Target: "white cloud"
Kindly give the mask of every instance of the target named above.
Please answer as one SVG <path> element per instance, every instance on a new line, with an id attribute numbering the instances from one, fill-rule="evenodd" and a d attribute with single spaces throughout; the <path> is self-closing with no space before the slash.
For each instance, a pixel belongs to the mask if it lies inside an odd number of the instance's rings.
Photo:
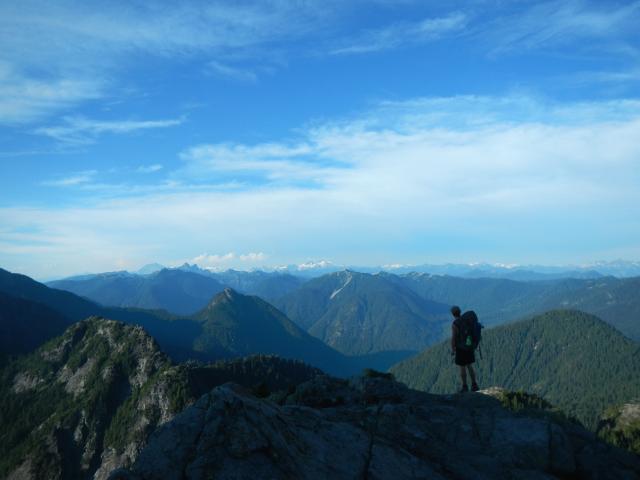
<path id="1" fill-rule="evenodd" d="M 331 50 L 331 54 L 338 55 L 359 54 L 393 49 L 408 44 L 414 44 L 437 40 L 443 37 L 457 34 L 464 30 L 468 20 L 464 13 L 456 12 L 443 17 L 426 18 L 418 22 L 405 22 L 393 24 L 379 29 L 366 31 L 353 38 L 343 41 L 341 45 Z"/>
<path id="2" fill-rule="evenodd" d="M 215 271 L 221 271 L 241 265 L 246 268 L 247 267 L 257 266 L 267 258 L 267 255 L 261 252 L 251 252 L 244 254 L 237 255 L 233 252 L 229 252 L 225 254 L 209 254 L 205 253 L 197 256 L 191 259 L 190 263 L 194 263 L 203 268 Z"/>
<path id="3" fill-rule="evenodd" d="M 176 258 L 191 258 L 192 252 L 268 252 L 272 264 L 296 263 L 307 258 L 329 258 L 341 264 L 419 263 L 427 251 L 431 261 L 464 261 L 483 260 L 506 263 L 565 263 L 607 258 L 602 252 L 638 252 L 640 189 L 640 101 L 624 101 L 556 105 L 530 98 L 457 97 L 386 103 L 354 119 L 319 124 L 279 143 L 255 145 L 231 144 L 195 147 L 183 155 L 182 184 L 160 190 L 86 202 L 83 206 L 48 208 L 0 207 L 0 265 L 33 263 L 36 271 L 46 258 L 54 258 L 72 272 L 79 270 L 98 253 L 107 270 L 108 258 L 156 258 L 164 263 Z M 203 168 L 230 174 L 258 174 L 263 180 L 240 189 L 213 190 L 199 184 Z M 212 267 L 244 261 L 233 253 L 204 255 L 191 261 Z M 275 183 L 268 178 L 279 166 L 294 172 L 301 184 Z M 27 230 L 35 232 L 31 241 L 15 242 L 11 236 Z M 308 165 L 319 165 L 319 172 Z"/>
<path id="4" fill-rule="evenodd" d="M 235 260 L 236 256 L 234 252 L 230 252 L 222 255 L 216 254 L 202 254 L 197 256 L 192 259 L 192 263 L 194 263 L 204 268 L 216 268 Z"/>
<path id="5" fill-rule="evenodd" d="M 74 144 L 84 144 L 93 142 L 96 137 L 102 134 L 108 133 L 115 134 L 124 134 L 142 130 L 173 127 L 182 124 L 185 118 L 158 120 L 152 120 L 136 121 L 132 120 L 102 121 L 78 116 L 76 117 L 63 117 L 64 123 L 58 126 L 40 127 L 33 132 L 53 138 L 63 143 Z"/>
<path id="6" fill-rule="evenodd" d="M 249 253 L 240 255 L 239 257 L 240 261 L 253 263 L 258 262 L 263 262 L 267 257 L 267 255 L 262 252 L 251 252 Z"/>

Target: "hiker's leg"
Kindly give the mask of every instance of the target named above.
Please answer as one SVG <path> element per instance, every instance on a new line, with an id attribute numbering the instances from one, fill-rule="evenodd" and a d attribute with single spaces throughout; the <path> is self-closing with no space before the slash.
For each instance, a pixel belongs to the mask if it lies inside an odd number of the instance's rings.
<path id="1" fill-rule="evenodd" d="M 471 378 L 472 384 L 477 384 L 475 372 L 472 365 L 470 363 L 467 367 L 468 370 Z"/>
<path id="2" fill-rule="evenodd" d="M 459 366 L 460 370 L 460 374 L 463 387 L 467 385 L 467 379 L 465 366 Z"/>

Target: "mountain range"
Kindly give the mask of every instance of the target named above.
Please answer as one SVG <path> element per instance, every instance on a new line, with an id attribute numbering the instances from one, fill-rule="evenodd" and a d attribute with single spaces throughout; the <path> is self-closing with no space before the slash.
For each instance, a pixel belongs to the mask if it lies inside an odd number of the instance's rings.
<path id="1" fill-rule="evenodd" d="M 566 279 L 535 281 L 518 281 L 501 278 L 466 278 L 412 272 L 402 275 L 386 273 L 369 274 L 345 270 L 307 280 L 281 273 L 227 271 L 222 273 L 209 272 L 194 265 L 186 264 L 177 269 L 165 269 L 143 276 L 121 272 L 54 282 L 49 285 L 68 289 L 103 303 L 153 308 L 164 308 L 179 316 L 186 317 L 204 308 L 215 294 L 228 285 L 236 286 L 238 291 L 257 295 L 275 305 L 289 318 L 309 333 L 345 355 L 376 355 L 375 366 L 382 367 L 395 359 L 400 360 L 446 337 L 449 333 L 449 306 L 454 304 L 476 311 L 485 326 L 495 326 L 558 308 L 578 309 L 598 316 L 632 339 L 640 339 L 640 277 L 623 278 L 601 277 L 594 279 Z M 171 335 L 170 324 L 155 322 L 144 323 L 163 345 L 167 344 L 162 336 Z M 184 322 L 191 338 L 197 337 L 200 323 Z M 193 345 L 186 339 L 180 347 L 186 355 L 192 355 Z M 124 319 L 121 312 L 104 314 L 109 317 Z M 393 358 L 382 359 L 379 354 L 388 354 Z M 178 348 L 172 345 L 174 357 Z"/>
<path id="2" fill-rule="evenodd" d="M 142 308 L 147 309 L 163 309 L 179 315 L 188 315 L 197 311 L 217 293 L 223 290 L 224 286 L 215 279 L 195 273 L 179 270 L 164 269 L 148 275 L 135 275 L 124 272 L 112 272 L 74 279 L 61 280 L 47 283 L 49 287 L 69 291 L 105 306 Z"/>
<path id="3" fill-rule="evenodd" d="M 567 279 L 539 282 L 522 282 L 503 279 L 475 279 L 415 273 L 399 276 L 386 274 L 389 278 L 410 288 L 425 299 L 460 305 L 463 309 L 472 309 L 477 312 L 483 323 L 488 326 L 502 324 L 553 309 L 578 309 L 598 316 L 632 339 L 640 341 L 640 277 L 623 278 L 607 277 L 595 279 Z"/>
<path id="4" fill-rule="evenodd" d="M 329 372 L 345 375 L 358 371 L 366 360 L 348 358 L 309 335 L 286 318 L 281 312 L 257 297 L 244 296 L 227 288 L 213 298 L 205 308 L 191 316 L 175 316 L 162 311 L 105 307 L 64 291 L 50 288 L 27 277 L 0 270 L 0 291 L 6 296 L 26 302 L 38 302 L 47 308 L 53 325 L 66 326 L 76 321 L 95 315 L 143 326 L 175 360 L 199 359 L 208 361 L 257 353 L 267 353 L 278 354 L 286 358 L 305 360 Z M 6 315 L 0 328 L 9 329 L 11 325 L 22 324 L 26 331 L 34 334 L 16 352 L 22 352 L 48 338 L 42 332 L 38 333 L 32 328 L 35 317 Z M 374 366 L 388 367 L 395 358 L 383 359 L 383 364 Z M 5 350 L 4 354 L 13 353 Z"/>
<path id="5" fill-rule="evenodd" d="M 40 303 L 54 313 L 56 318 L 50 317 L 53 326 L 58 321 L 57 332 L 76 321 L 95 315 L 142 326 L 157 340 L 164 351 L 176 361 L 183 361 L 191 359 L 210 361 L 258 353 L 279 355 L 285 358 L 303 360 L 328 372 L 341 376 L 353 374 L 366 367 L 386 369 L 412 352 L 383 351 L 366 355 L 348 356 L 337 351 L 304 331 L 274 307 L 258 297 L 244 295 L 227 288 L 212 298 L 200 311 L 188 316 L 173 315 L 161 310 L 148 310 L 128 308 L 105 307 L 70 293 L 45 286 L 25 276 L 0 270 L 0 292 L 23 301 Z M 50 337 L 32 329 L 32 317 L 18 316 L 4 319 L 0 316 L 3 321 L 0 328 L 9 330 L 11 325 L 21 325 L 29 337 L 22 346 L 11 346 L 15 350 L 0 351 L 4 355 L 26 351 Z"/>
<path id="6" fill-rule="evenodd" d="M 325 260 L 314 262 L 307 262 L 302 264 L 277 267 L 278 271 L 290 273 L 294 275 L 310 278 L 347 269 L 364 273 L 372 273 L 385 272 L 397 274 L 404 274 L 413 272 L 455 276 L 467 278 L 501 278 L 525 281 L 538 280 L 548 280 L 566 278 L 597 278 L 603 276 L 629 277 L 640 276 L 640 262 L 619 260 L 613 261 L 601 261 L 580 265 L 559 265 L 555 266 L 531 264 L 521 265 L 517 264 L 483 263 L 410 264 L 392 264 L 377 266 L 339 265 Z"/>
<path id="7" fill-rule="evenodd" d="M 230 270 L 218 273 L 203 269 L 195 265 L 185 264 L 175 269 L 163 268 L 143 274 L 135 274 L 124 271 L 75 276 L 46 283 L 50 287 L 68 291 L 106 306 L 127 307 L 149 309 L 163 309 L 175 314 L 184 315 L 192 314 L 205 306 L 213 295 L 228 287 L 242 293 L 259 296 L 267 301 L 271 301 L 282 296 L 299 287 L 305 280 L 285 273 L 256 271 L 250 272 Z M 150 270 L 156 267 L 150 266 Z"/>
<path id="8" fill-rule="evenodd" d="M 485 330 L 481 343 L 482 359 L 476 354 L 476 369 L 481 385 L 498 385 L 511 390 L 522 390 L 539 395 L 578 419 L 594 431 L 601 415 L 608 406 L 625 402 L 640 397 L 640 345 L 624 336 L 609 325 L 596 317 L 582 312 L 566 310 L 557 310 L 526 320 Z M 449 342 L 443 342 L 392 367 L 390 371 L 401 381 L 414 388 L 433 393 L 451 393 L 461 387 L 458 372 L 452 361 Z"/>

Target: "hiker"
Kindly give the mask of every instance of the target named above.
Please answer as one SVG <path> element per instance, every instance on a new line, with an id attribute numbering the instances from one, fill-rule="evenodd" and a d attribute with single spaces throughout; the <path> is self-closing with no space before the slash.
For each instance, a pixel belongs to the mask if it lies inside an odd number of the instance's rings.
<path id="1" fill-rule="evenodd" d="M 451 352 L 452 356 L 455 356 L 455 364 L 459 366 L 462 385 L 460 393 L 469 391 L 467 383 L 467 369 L 472 380 L 472 391 L 478 391 L 479 389 L 476 379 L 475 372 L 472 365 L 475 361 L 475 357 L 474 350 L 476 345 L 471 341 L 466 338 L 469 333 L 468 328 L 464 323 L 461 314 L 461 309 L 457 306 L 452 306 L 451 311 L 454 318 L 452 325 Z"/>

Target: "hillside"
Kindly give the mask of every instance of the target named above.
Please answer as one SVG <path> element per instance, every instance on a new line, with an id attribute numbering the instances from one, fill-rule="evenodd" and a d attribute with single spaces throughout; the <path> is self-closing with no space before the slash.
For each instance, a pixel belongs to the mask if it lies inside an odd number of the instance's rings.
<path id="1" fill-rule="evenodd" d="M 23 354 L 30 352 L 51 338 L 61 334 L 72 322 L 66 317 L 42 304 L 16 297 L 0 292 L 0 356 Z"/>
<path id="2" fill-rule="evenodd" d="M 539 395 L 579 419 L 591 429 L 595 429 L 599 417 L 605 408 L 638 397 L 640 393 L 640 346 L 594 316 L 576 311 L 553 311 L 528 320 L 485 330 L 483 334 L 482 349 L 483 358 L 476 361 L 480 385 L 496 385 L 512 390 L 521 389 Z M 458 374 L 449 354 L 449 344 L 444 342 L 426 350 L 418 355 L 393 366 L 390 370 L 399 380 L 414 388 L 434 393 L 455 392 L 459 387 Z"/>
<path id="3" fill-rule="evenodd" d="M 411 290 L 397 283 L 388 280 L 386 275 L 365 274 L 349 271 L 342 271 L 310 280 L 298 289 L 279 300 L 276 304 L 287 316 L 314 336 L 345 354 L 358 355 L 387 351 L 416 351 L 442 338 L 450 322 L 449 306 L 438 302 L 423 299 Z"/>
<path id="4" fill-rule="evenodd" d="M 5 478 L 10 471 L 18 478 L 91 478 L 104 479 L 112 469 L 131 464 L 153 430 L 217 385 L 231 381 L 256 389 L 261 394 L 280 390 L 287 391 L 317 375 L 319 371 L 303 364 L 272 357 L 259 356 L 208 365 L 196 364 L 172 366 L 153 340 L 139 327 L 127 326 L 121 323 L 95 317 L 72 325 L 62 336 L 52 340 L 33 354 L 13 361 L 1 371 L 0 398 L 0 477 Z"/>
<path id="5" fill-rule="evenodd" d="M 464 309 L 473 309 L 478 313 L 483 323 L 488 326 L 497 325 L 555 309 L 578 309 L 598 316 L 632 339 L 640 340 L 640 277 L 623 278 L 607 277 L 595 279 L 565 279 L 549 281 L 528 282 L 491 278 L 463 278 L 415 273 L 398 276 L 386 274 L 390 280 L 406 286 L 425 299 L 459 305 Z"/>
<path id="6" fill-rule="evenodd" d="M 303 360 L 326 371 L 338 374 L 353 370 L 348 359 L 305 332 L 291 321 L 281 312 L 271 305 L 256 296 L 246 296 L 227 288 L 213 299 L 206 308 L 194 315 L 193 319 L 201 325 L 202 331 L 193 342 L 193 350 L 222 357 L 241 356 L 258 352 L 265 354 L 277 354 L 283 357 Z"/>
<path id="7" fill-rule="evenodd" d="M 68 291 L 106 306 L 139 308 L 146 309 L 162 309 L 175 314 L 184 315 L 191 314 L 201 309 L 210 299 L 215 294 L 223 290 L 224 286 L 213 278 L 190 272 L 177 269 L 164 269 L 148 275 L 135 275 L 124 272 L 106 273 L 76 280 L 61 280 L 48 283 L 50 287 Z"/>
<path id="8" fill-rule="evenodd" d="M 72 293 L 48 287 L 34 280 L 27 276 L 5 270 L 0 268 L 0 291 L 12 296 L 40 303 L 68 317 L 72 320 L 79 320 L 86 317 L 97 314 L 98 307 L 95 303 L 79 297 Z"/>

